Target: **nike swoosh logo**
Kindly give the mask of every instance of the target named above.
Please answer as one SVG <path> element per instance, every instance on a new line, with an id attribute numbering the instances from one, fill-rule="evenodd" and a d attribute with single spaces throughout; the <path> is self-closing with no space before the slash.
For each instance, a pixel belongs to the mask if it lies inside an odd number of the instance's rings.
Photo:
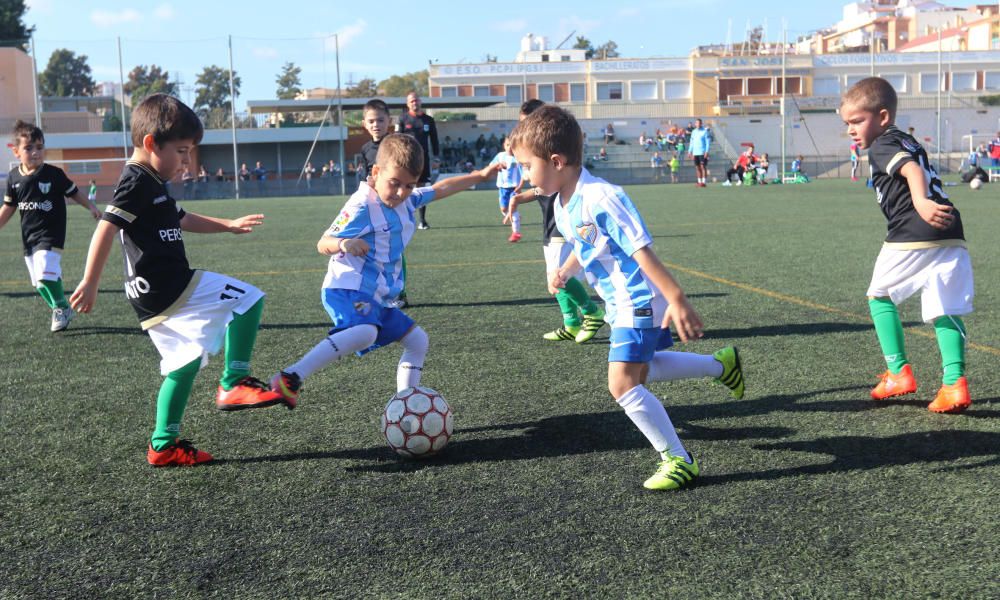
<path id="1" fill-rule="evenodd" d="M 617 348 L 625 346 L 631 343 L 632 342 L 618 342 L 620 343 L 615 343 L 611 344 L 611 348 Z"/>

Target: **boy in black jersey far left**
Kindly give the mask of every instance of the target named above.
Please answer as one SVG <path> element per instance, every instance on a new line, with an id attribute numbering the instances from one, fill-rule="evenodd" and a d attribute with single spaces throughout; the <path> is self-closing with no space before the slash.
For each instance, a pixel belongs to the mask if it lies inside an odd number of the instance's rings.
<path id="1" fill-rule="evenodd" d="M 76 311 L 91 312 L 96 300 L 100 277 L 115 237 L 121 240 L 125 264 L 125 293 L 161 356 L 161 374 L 166 377 L 157 397 L 156 424 L 146 456 L 152 466 L 192 465 L 212 460 L 212 456 L 179 439 L 180 423 L 197 373 L 206 364 L 209 355 L 217 353 L 225 344 L 225 366 L 216 397 L 219 410 L 239 410 L 283 403 L 294 409 L 294 402 L 288 401 L 250 374 L 250 361 L 263 308 L 263 293 L 252 285 L 221 274 L 190 269 L 184 248 L 182 232 L 247 234 L 264 221 L 261 213 L 233 219 L 214 218 L 183 211 L 169 194 L 165 184 L 188 166 L 190 150 L 202 139 L 203 126 L 193 111 L 175 98 L 159 93 L 145 99 L 132 114 L 132 138 L 134 149 L 91 242 L 84 276 L 70 300 Z"/>
<path id="2" fill-rule="evenodd" d="M 95 219 L 100 219 L 100 213 L 94 204 L 85 200 L 78 188 L 61 169 L 45 162 L 45 144 L 43 131 L 35 125 L 18 120 L 15 125 L 11 148 L 21 164 L 9 172 L 2 208 L 0 206 L 0 229 L 8 222 L 16 211 L 20 211 L 23 246 L 31 283 L 52 310 L 51 331 L 56 332 L 66 329 L 75 314 L 65 297 L 61 275 L 61 254 L 65 243 L 67 214 L 65 198 L 71 198 L 77 203 L 88 208 Z"/>

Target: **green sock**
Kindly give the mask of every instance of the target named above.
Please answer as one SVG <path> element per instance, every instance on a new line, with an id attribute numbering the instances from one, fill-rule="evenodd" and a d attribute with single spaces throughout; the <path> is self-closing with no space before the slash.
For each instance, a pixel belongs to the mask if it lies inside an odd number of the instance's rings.
<path id="1" fill-rule="evenodd" d="M 946 385 L 952 385 L 965 373 L 965 364 L 966 328 L 960 317 L 947 315 L 938 318 L 934 322 L 936 335 L 942 359 L 943 372 L 942 383 Z"/>
<path id="2" fill-rule="evenodd" d="M 895 304 L 888 298 L 875 298 L 868 301 L 877 336 L 888 368 L 893 374 L 897 374 L 907 363 L 905 352 L 903 329 Z"/>
<path id="3" fill-rule="evenodd" d="M 40 284 L 46 289 L 51 299 L 50 304 L 50 308 L 69 308 L 69 304 L 65 296 L 62 279 L 61 278 L 54 281 L 46 280 L 40 280 Z"/>
<path id="4" fill-rule="evenodd" d="M 54 309 L 56 306 L 55 302 L 48 287 L 44 285 L 45 281 L 42 281 L 37 289 L 37 291 L 46 303 L 50 309 Z"/>
<path id="5" fill-rule="evenodd" d="M 563 323 L 565 328 L 579 328 L 582 323 L 576 304 L 565 289 L 560 289 L 556 295 L 556 299 L 560 307 L 563 317 Z"/>
<path id="6" fill-rule="evenodd" d="M 173 442 L 180 435 L 180 423 L 194 383 L 195 378 L 200 368 L 201 357 L 168 374 L 161 385 L 157 398 L 156 419 L 156 426 L 151 439 L 151 445 L 154 450 L 159 451 Z"/>
<path id="7" fill-rule="evenodd" d="M 227 327 L 225 346 L 225 366 L 223 374 L 220 380 L 220 385 L 227 391 L 235 387 L 240 380 L 250 374 L 250 362 L 263 310 L 264 299 L 262 297 L 254 306 L 241 315 L 237 314 Z"/>
<path id="8" fill-rule="evenodd" d="M 581 280 L 571 276 L 566 283 L 564 289 L 571 299 L 574 304 L 586 315 L 592 315 L 603 312 L 600 306 L 592 300 Z"/>

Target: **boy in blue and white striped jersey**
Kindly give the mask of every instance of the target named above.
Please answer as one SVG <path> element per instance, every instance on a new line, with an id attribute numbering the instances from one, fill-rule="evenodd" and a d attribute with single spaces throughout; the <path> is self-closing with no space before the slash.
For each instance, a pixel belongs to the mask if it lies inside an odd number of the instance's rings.
<path id="1" fill-rule="evenodd" d="M 657 472 L 643 484 L 648 489 L 666 490 L 687 487 L 699 474 L 698 464 L 682 445 L 660 400 L 645 387 L 646 382 L 695 377 L 712 377 L 729 387 L 734 398 L 742 398 L 744 390 L 742 371 L 736 348 L 725 348 L 712 355 L 661 351 L 673 345 L 669 328 L 672 322 L 682 342 L 702 336 L 702 323 L 681 289 L 652 250 L 652 238 L 634 205 L 620 188 L 592 175 L 582 167 L 582 133 L 574 117 L 560 107 L 546 106 L 534 111 L 511 132 L 511 149 L 530 181 L 545 194 L 556 194 L 555 217 L 559 233 L 574 247 L 571 256 L 549 277 L 552 288 L 562 288 L 570 277 L 582 268 L 592 286 L 605 301 L 606 320 L 611 327 L 608 376 L 610 392 L 628 416 L 661 456 Z"/>
<path id="2" fill-rule="evenodd" d="M 449 178 L 423 188 L 415 188 L 422 171 L 424 156 L 422 148 L 412 136 L 393 133 L 382 140 L 370 178 L 349 199 L 336 219 L 317 244 L 320 253 L 331 257 L 322 290 L 323 305 L 333 322 L 329 335 L 298 361 L 272 377 L 271 388 L 292 402 L 296 402 L 303 380 L 346 354 L 356 352 L 360 355 L 397 341 L 401 343 L 404 349 L 397 371 L 397 390 L 418 386 L 428 346 L 428 334 L 396 306 L 396 300 L 405 283 L 402 266 L 403 251 L 415 232 L 415 213 L 419 208 L 493 178 L 501 165 L 495 164 L 471 174 Z"/>

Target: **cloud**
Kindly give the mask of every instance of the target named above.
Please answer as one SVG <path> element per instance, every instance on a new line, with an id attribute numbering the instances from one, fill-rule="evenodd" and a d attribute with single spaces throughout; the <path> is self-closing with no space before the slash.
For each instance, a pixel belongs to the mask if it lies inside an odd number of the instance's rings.
<path id="1" fill-rule="evenodd" d="M 367 28 L 367 22 L 363 19 L 357 19 L 354 23 L 342 27 L 330 34 L 330 37 L 326 39 L 326 50 L 335 50 L 336 44 L 332 34 L 337 34 L 340 48 L 342 50 L 348 46 L 357 38 L 365 32 Z"/>
<path id="2" fill-rule="evenodd" d="M 257 46 L 252 49 L 252 53 L 256 58 L 265 59 L 272 59 L 278 57 L 278 52 L 275 48 L 264 46 Z"/>
<path id="3" fill-rule="evenodd" d="M 490 28 L 496 31 L 514 33 L 526 33 L 529 25 L 525 19 L 509 19 L 511 20 L 500 21 L 493 24 Z"/>
<path id="4" fill-rule="evenodd" d="M 168 20 L 173 19 L 176 13 L 174 9 L 171 4 L 161 4 L 154 9 L 153 14 L 154 17 L 161 20 Z"/>
<path id="5" fill-rule="evenodd" d="M 104 28 L 111 27 L 127 23 L 134 23 L 142 20 L 142 16 L 137 10 L 129 8 L 118 12 L 105 10 L 95 10 L 91 12 L 90 19 L 96 26 Z"/>

